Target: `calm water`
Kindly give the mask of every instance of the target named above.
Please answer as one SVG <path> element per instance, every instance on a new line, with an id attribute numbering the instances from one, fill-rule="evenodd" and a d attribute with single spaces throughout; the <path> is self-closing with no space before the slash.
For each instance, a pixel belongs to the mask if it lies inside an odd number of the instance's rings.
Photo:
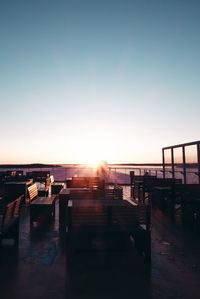
<path id="1" fill-rule="evenodd" d="M 123 167 L 117 166 L 115 167 L 113 166 L 108 168 L 107 175 L 107 182 L 122 184 L 130 184 L 130 171 L 134 171 L 136 175 L 143 175 L 147 170 L 150 175 L 155 175 L 159 178 L 163 177 L 162 167 L 139 167 L 141 168 L 135 167 Z M 24 174 L 31 171 L 50 171 L 50 174 L 53 175 L 56 181 L 64 181 L 68 178 L 75 176 L 97 176 L 97 171 L 95 168 L 83 166 L 70 166 L 64 165 L 60 167 L 44 168 L 18 168 L 15 170 L 23 170 Z M 198 184 L 198 168 L 187 168 L 187 183 L 194 184 Z M 176 178 L 179 178 L 183 180 L 182 168 L 175 168 L 175 174 Z M 0 172 L 1 171 L 12 170 L 16 169 L 10 168 L 1 168 Z M 171 177 L 171 173 L 166 171 L 166 177 L 169 178 Z"/>

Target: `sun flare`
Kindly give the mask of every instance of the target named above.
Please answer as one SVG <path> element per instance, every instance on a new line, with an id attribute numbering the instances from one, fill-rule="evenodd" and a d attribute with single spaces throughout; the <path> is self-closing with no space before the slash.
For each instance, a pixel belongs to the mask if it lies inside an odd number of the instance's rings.
<path id="1" fill-rule="evenodd" d="M 101 159 L 92 159 L 88 161 L 87 164 L 93 168 L 97 168 L 100 164 L 101 163 Z"/>
<path id="2" fill-rule="evenodd" d="M 87 157 L 86 161 L 85 161 L 88 166 L 93 168 L 96 169 L 100 166 L 103 162 L 102 158 L 99 158 L 100 154 L 99 156 L 97 155 L 92 155 L 89 157 Z"/>

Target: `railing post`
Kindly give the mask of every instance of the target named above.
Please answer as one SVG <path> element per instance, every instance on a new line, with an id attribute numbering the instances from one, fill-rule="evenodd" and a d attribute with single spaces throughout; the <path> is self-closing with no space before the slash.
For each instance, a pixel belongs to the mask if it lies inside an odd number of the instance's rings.
<path id="1" fill-rule="evenodd" d="M 165 153 L 164 149 L 162 149 L 162 153 L 163 165 L 163 178 L 165 178 L 165 160 L 164 151 Z"/>
<path id="2" fill-rule="evenodd" d="M 174 180 L 175 175 L 174 168 L 174 157 L 173 146 L 171 149 L 171 156 L 172 170 L 172 177 Z"/>
<path id="3" fill-rule="evenodd" d="M 185 152 L 185 148 L 183 145 L 182 149 L 183 161 L 183 169 L 184 183 L 184 184 L 188 183 L 185 181 L 187 180 L 186 173 L 186 165 Z"/>
<path id="4" fill-rule="evenodd" d="M 197 157 L 198 161 L 197 159 L 198 163 L 198 171 L 199 183 L 200 185 L 200 143 L 198 143 L 197 146 Z"/>
<path id="5" fill-rule="evenodd" d="M 149 204 L 147 205 L 146 206 L 146 239 L 145 250 L 146 258 L 147 262 L 151 262 L 151 205 Z"/>

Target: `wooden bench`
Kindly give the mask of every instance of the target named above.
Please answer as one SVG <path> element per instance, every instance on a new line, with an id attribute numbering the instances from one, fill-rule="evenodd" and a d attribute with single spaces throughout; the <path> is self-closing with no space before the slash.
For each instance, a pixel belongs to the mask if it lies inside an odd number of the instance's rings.
<path id="1" fill-rule="evenodd" d="M 1 244 L 3 239 L 12 239 L 14 240 L 14 244 L 17 248 L 19 241 L 19 225 L 20 207 L 21 201 L 23 197 L 23 195 L 16 200 L 12 202 L 6 206 L 5 211 L 3 215 L 0 215 L 0 244 Z"/>
<path id="2" fill-rule="evenodd" d="M 149 187 L 154 185 L 156 180 L 157 180 L 156 176 L 143 176 L 139 175 L 137 176 L 133 176 L 131 179 L 131 196 L 137 201 L 138 201 L 142 200 L 144 195 L 147 190 L 146 190 L 147 188 L 149 192 Z"/>
<path id="3" fill-rule="evenodd" d="M 50 177 L 45 177 L 47 178 L 43 180 L 45 181 L 35 181 L 36 184 L 38 189 L 38 195 L 41 196 L 48 196 L 49 194 L 50 187 L 52 182 L 54 182 L 54 178 L 52 174 Z"/>
<path id="4" fill-rule="evenodd" d="M 60 182 L 52 182 L 51 185 L 51 194 L 59 194 L 59 193 L 64 187 L 64 183 Z"/>
<path id="5" fill-rule="evenodd" d="M 47 196 L 49 195 L 49 191 L 51 183 L 51 179 L 52 178 L 48 177 L 44 180 L 46 181 L 42 183 L 40 181 L 40 187 L 38 189 L 38 195 L 41 196 Z"/>
<path id="6" fill-rule="evenodd" d="M 29 187 L 28 188 L 28 195 L 30 202 L 38 196 L 41 197 L 46 197 L 46 195 L 48 195 L 46 191 L 47 190 L 50 188 L 48 187 L 45 188 L 49 188 L 47 189 L 38 189 L 36 183 L 34 184 Z M 41 190 L 45 190 L 45 192 L 44 193 L 39 191 Z"/>
<path id="7" fill-rule="evenodd" d="M 75 200 L 122 200 L 123 198 L 123 192 L 122 188 L 105 189 L 101 190 L 86 188 L 68 188 L 65 190 L 69 190 L 69 194 L 68 199 Z"/>
<path id="8" fill-rule="evenodd" d="M 123 200 L 123 191 L 122 187 L 116 187 L 112 189 L 104 189 L 102 193 L 104 197 L 105 200 Z"/>
<path id="9" fill-rule="evenodd" d="M 59 194 L 59 219 L 60 229 L 61 229 L 65 230 L 66 226 L 66 208 L 69 200 L 80 200 L 84 201 L 89 200 L 95 200 L 93 201 L 100 200 L 122 200 L 123 198 L 123 192 L 122 188 L 118 188 L 108 189 L 99 190 L 87 188 L 65 188 L 67 189 L 62 189 Z"/>
<path id="10" fill-rule="evenodd" d="M 154 187 L 160 187 L 173 186 L 178 184 L 182 184 L 182 180 L 181 179 L 163 178 L 158 178 L 155 176 L 147 176 L 143 175 L 145 176 L 134 176 L 132 180 L 132 184 L 131 186 L 132 190 L 131 192 L 133 197 L 139 201 L 144 201 L 145 197 L 145 193 L 149 193 L 147 194 L 150 195 L 154 192 Z"/>
<path id="11" fill-rule="evenodd" d="M 182 180 L 178 179 L 166 178 L 158 178 L 151 176 L 142 176 L 137 178 L 137 176 L 135 177 L 134 186 L 134 192 L 132 193 L 134 197 L 133 201 L 141 203 L 140 202 L 144 203 L 146 200 L 150 200 L 153 204 L 157 204 L 163 211 L 167 211 L 171 217 L 172 218 L 174 217 L 175 211 L 176 202 L 175 195 L 175 187 L 182 184 Z"/>
<path id="12" fill-rule="evenodd" d="M 5 183 L 4 186 L 5 196 L 8 201 L 9 201 L 8 203 L 15 200 L 18 197 L 22 195 L 24 195 L 24 203 L 26 203 L 27 197 L 27 193 L 28 187 L 32 185 L 33 181 L 33 179 L 31 179 L 27 181 L 10 181 Z"/>
<path id="13" fill-rule="evenodd" d="M 27 172 L 26 175 L 28 178 L 32 178 L 35 180 L 33 181 L 41 182 L 45 182 L 46 178 L 50 177 L 50 171 L 30 171 L 32 172 Z"/>
<path id="14" fill-rule="evenodd" d="M 180 187 L 183 186 L 182 181 L 181 179 L 174 179 L 167 178 L 163 179 L 157 179 L 156 183 L 154 184 L 153 189 L 151 193 L 152 204 L 157 206 L 164 212 L 168 213 L 171 218 L 173 219 L 177 210 L 177 204 L 179 204 L 180 199 L 179 201 L 180 196 L 178 195 Z"/>
<path id="15" fill-rule="evenodd" d="M 29 187 L 28 188 L 28 196 L 31 203 L 32 201 L 32 200 L 36 198 L 38 195 L 38 189 L 36 185 L 37 184 L 34 184 Z"/>
<path id="16" fill-rule="evenodd" d="M 67 188 L 82 188 L 99 189 L 103 189 L 105 186 L 105 181 L 101 179 L 98 177 L 71 177 L 73 178 L 68 178 L 66 181 Z"/>
<path id="17" fill-rule="evenodd" d="M 69 200 L 68 203 L 67 224 L 69 241 L 74 234 L 88 232 L 105 232 L 103 233 L 123 232 L 134 238 L 136 247 L 140 252 L 144 253 L 147 261 L 151 261 L 151 227 L 150 223 L 151 215 L 151 210 L 149 205 L 136 205 L 128 201 L 124 200 Z"/>
<path id="18" fill-rule="evenodd" d="M 184 225 L 187 224 L 198 230 L 200 230 L 200 185 L 198 184 L 182 184 L 184 185 L 176 186 L 175 195 L 175 196 L 179 198 L 179 205 L 177 209 L 181 212 L 182 221 Z"/>
<path id="19" fill-rule="evenodd" d="M 15 216 L 20 216 L 21 203 L 23 199 L 24 196 L 23 195 L 19 197 L 15 200 L 14 215 Z"/>
<path id="20" fill-rule="evenodd" d="M 28 190 L 30 201 L 30 224 L 33 225 L 31 224 L 35 221 L 39 222 L 37 221 L 42 218 L 47 218 L 47 216 L 53 218 L 55 217 L 55 197 L 39 197 L 38 194 L 38 190 L 36 184 L 34 184 L 28 188 Z"/>

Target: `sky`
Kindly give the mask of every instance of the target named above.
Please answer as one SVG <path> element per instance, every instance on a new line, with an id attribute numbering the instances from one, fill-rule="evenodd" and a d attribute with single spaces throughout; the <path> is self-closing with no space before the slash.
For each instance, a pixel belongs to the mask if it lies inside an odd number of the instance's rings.
<path id="1" fill-rule="evenodd" d="M 1 139 L 0 154 L 0 163 L 95 163 L 100 160 L 106 160 L 110 163 L 141 163 L 162 161 L 162 147 L 199 140 L 200 83 L 200 0 L 100 0 L 68 0 L 0 0 L 0 135 Z"/>

